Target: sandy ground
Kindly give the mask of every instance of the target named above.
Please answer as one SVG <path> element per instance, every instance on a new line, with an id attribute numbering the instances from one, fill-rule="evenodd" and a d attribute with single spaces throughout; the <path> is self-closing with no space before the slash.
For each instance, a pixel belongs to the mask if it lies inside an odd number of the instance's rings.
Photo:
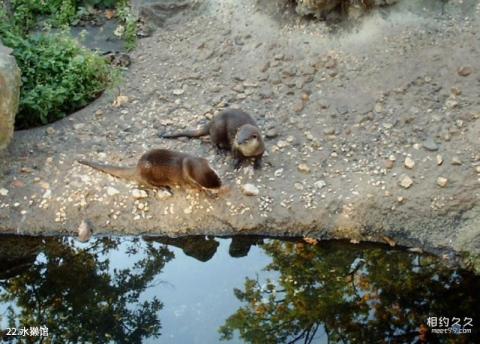
<path id="1" fill-rule="evenodd" d="M 120 89 L 106 94 L 85 109 L 49 126 L 16 133 L 10 148 L 0 156 L 0 231 L 7 233 L 51 234 L 75 232 L 83 220 L 89 220 L 95 233 L 190 234 L 241 234 L 302 235 L 320 238 L 348 238 L 354 242 L 366 240 L 401 244 L 426 250 L 451 249 L 469 254 L 471 259 L 480 256 L 480 111 L 479 6 L 466 1 L 461 5 L 450 3 L 444 15 L 435 7 L 422 11 L 398 8 L 373 14 L 347 29 L 334 30 L 323 23 L 298 18 L 269 2 L 208 0 L 171 18 L 149 38 L 142 39 L 132 57 L 133 62 Z M 174 189 L 173 196 L 110 177 L 75 162 L 79 158 L 124 165 L 134 164 L 142 153 L 153 148 L 169 148 L 206 157 L 231 188 L 229 193 L 215 197 L 190 189 Z M 158 134 L 175 129 L 195 126 L 226 106 L 239 107 L 253 114 L 264 133 L 268 153 L 260 172 L 248 165 L 235 172 L 230 155 L 220 156 L 207 140 L 164 140 Z M 255 185 L 259 191 L 257 196 L 244 196 L 240 187 L 247 183 Z M 111 105 L 119 94 L 129 99 L 119 107 Z"/>

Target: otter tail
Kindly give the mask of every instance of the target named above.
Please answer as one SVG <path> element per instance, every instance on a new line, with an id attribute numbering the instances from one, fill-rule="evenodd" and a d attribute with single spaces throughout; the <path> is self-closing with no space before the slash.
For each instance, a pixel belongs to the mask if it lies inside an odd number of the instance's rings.
<path id="1" fill-rule="evenodd" d="M 78 163 L 83 164 L 116 177 L 125 179 L 130 180 L 136 180 L 136 167 L 123 167 L 101 164 L 84 160 L 77 160 Z"/>
<path id="2" fill-rule="evenodd" d="M 196 130 L 188 130 L 180 132 L 168 134 L 164 134 L 160 136 L 163 138 L 173 138 L 184 137 L 195 138 L 207 135 L 209 134 L 209 127 L 210 126 L 206 125 Z"/>

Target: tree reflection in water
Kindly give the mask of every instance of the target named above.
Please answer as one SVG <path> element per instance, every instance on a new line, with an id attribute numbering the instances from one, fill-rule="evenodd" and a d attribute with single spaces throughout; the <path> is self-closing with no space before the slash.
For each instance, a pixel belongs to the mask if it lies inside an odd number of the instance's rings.
<path id="1" fill-rule="evenodd" d="M 197 339 L 199 329 L 204 330 L 206 319 L 198 318 L 198 314 L 220 318 L 202 333 L 208 337 L 228 317 L 219 332 L 222 340 L 237 339 L 236 334 L 246 343 L 310 343 L 329 342 L 358 343 L 408 343 L 423 342 L 468 343 L 479 334 L 478 321 L 480 313 L 478 290 L 480 286 L 479 277 L 461 270 L 448 268 L 438 258 L 370 245 L 353 245 L 337 242 L 322 242 L 317 245 L 309 245 L 302 241 L 286 241 L 240 236 L 232 238 L 228 250 L 231 260 L 222 259 L 221 265 L 234 271 L 233 275 L 218 275 L 219 259 L 210 268 L 167 274 L 166 264 L 174 258 L 174 252 L 183 251 L 175 268 L 190 267 L 192 258 L 199 262 L 207 262 L 221 249 L 227 249 L 217 238 L 201 236 L 177 238 L 96 238 L 87 244 L 79 244 L 71 238 L 1 237 L 0 242 L 0 324 L 15 328 L 48 326 L 49 337 L 43 339 L 43 343 L 141 343 L 149 339 L 154 342 L 161 334 L 161 316 L 166 327 L 164 331 L 175 338 L 179 327 L 185 328 L 178 338 Z M 430 336 L 425 323 L 429 317 L 473 318 L 472 336 L 450 335 Z M 157 296 L 166 294 L 157 278 L 162 272 L 167 281 L 172 278 L 185 294 L 200 285 L 204 286 L 196 300 L 171 292 L 168 306 L 161 312 L 163 305 Z M 244 288 L 233 290 L 240 303 L 233 306 L 239 308 L 230 316 L 232 309 L 217 306 L 232 301 L 223 293 L 238 283 L 237 269 L 251 276 L 252 267 L 259 277 L 246 279 Z M 24 343 L 38 343 L 38 337 L 8 337 L 0 332 L 0 339 Z M 269 263 L 262 272 L 258 258 L 264 260 L 267 255 Z M 180 320 L 175 312 L 179 310 L 188 310 Z M 211 314 L 213 308 L 221 313 Z M 148 287 L 157 287 L 145 293 Z"/>
<path id="2" fill-rule="evenodd" d="M 467 343 L 478 335 L 478 321 L 480 313 L 478 288 L 480 284 L 478 276 L 447 268 L 437 258 L 395 250 L 387 250 L 373 246 L 354 246 L 336 242 L 330 242 L 313 245 L 295 242 L 269 241 L 261 247 L 273 260 L 264 270 L 279 273 L 279 279 L 263 281 L 247 278 L 243 290 L 235 289 L 234 294 L 243 304 L 225 323 L 219 330 L 222 340 L 231 340 L 237 331 L 246 343 L 318 343 L 319 337 L 325 337 L 325 342 L 358 343 L 419 343 L 424 342 Z M 473 318 L 473 335 L 431 335 L 426 326 L 428 317 Z"/>
<path id="3" fill-rule="evenodd" d="M 158 313 L 164 305 L 155 297 L 147 301 L 139 302 L 140 294 L 153 282 L 155 277 L 173 257 L 173 253 L 164 245 L 141 243 L 141 239 L 132 239 L 127 242 L 126 254 L 134 260 L 134 264 L 128 268 L 123 267 L 112 271 L 108 253 L 117 250 L 122 241 L 117 238 L 102 238 L 91 241 L 86 249 L 74 244 L 74 240 L 70 238 L 24 238 L 2 237 L 0 248 L 0 264 L 4 273 L 0 273 L 0 304 L 9 304 L 5 317 L 9 327 L 25 328 L 43 326 L 48 327 L 49 337 L 44 339 L 43 343 L 141 343 L 144 337 L 159 337 L 161 326 Z M 39 341 L 39 337 L 23 337 L 16 339 L 27 343 Z M 4 340 L 14 338 L 3 336 Z"/>

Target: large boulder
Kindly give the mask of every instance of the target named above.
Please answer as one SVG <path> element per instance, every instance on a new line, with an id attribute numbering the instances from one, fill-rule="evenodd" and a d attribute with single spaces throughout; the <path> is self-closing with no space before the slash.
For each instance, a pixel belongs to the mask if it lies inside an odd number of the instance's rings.
<path id="1" fill-rule="evenodd" d="M 16 63 L 15 59 L 11 54 L 11 49 L 4 47 L 0 42 L 0 150 L 4 149 L 10 141 L 13 135 L 15 115 L 17 113 L 19 102 L 21 81 L 20 76 L 20 71 Z"/>

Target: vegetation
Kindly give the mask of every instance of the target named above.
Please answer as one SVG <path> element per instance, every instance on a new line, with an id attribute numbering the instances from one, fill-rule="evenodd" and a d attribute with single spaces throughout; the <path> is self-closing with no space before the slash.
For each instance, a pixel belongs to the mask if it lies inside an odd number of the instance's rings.
<path id="1" fill-rule="evenodd" d="M 80 46 L 66 31 L 69 25 L 78 22 L 79 18 L 87 13 L 86 8 L 117 8 L 119 17 L 125 28 L 123 37 L 129 50 L 135 46 L 136 36 L 136 19 L 131 13 L 127 0 L 16 0 L 6 1 L 0 0 L 0 38 L 3 44 L 13 49 L 13 53 L 22 72 L 22 86 L 19 112 L 16 118 L 16 128 L 21 129 L 46 124 L 59 119 L 83 107 L 101 94 L 117 75 L 103 58 L 91 51 Z M 39 17 L 45 18 L 46 32 L 32 33 Z M 48 27 L 65 28 L 59 33 L 52 34 Z"/>
<path id="2" fill-rule="evenodd" d="M 275 280 L 260 281 L 256 279 L 247 278 L 243 289 L 235 289 L 234 294 L 242 304 L 234 314 L 230 316 L 219 330 L 222 340 L 232 340 L 236 331 L 244 343 L 316 343 L 321 335 L 327 343 L 401 343 L 424 342 L 457 343 L 466 342 L 464 337 L 454 334 L 446 334 L 433 338 L 427 329 L 428 317 L 433 316 L 471 318 L 476 319 L 480 316 L 478 306 L 478 298 L 471 290 L 465 290 L 461 282 L 470 279 L 462 270 L 450 270 L 439 261 L 431 257 L 392 251 L 384 253 L 381 248 L 336 249 L 334 243 L 315 246 L 299 243 L 274 241 L 261 246 L 273 261 L 264 269 L 280 276 Z M 478 329 L 473 329 L 472 338 L 478 335 Z M 478 276 L 470 283 L 478 285 Z"/>
<path id="3" fill-rule="evenodd" d="M 153 243 L 142 245 L 139 239 L 128 243 L 127 254 L 135 260 L 130 267 L 116 268 L 108 258 L 110 252 L 115 251 L 122 242 L 118 239 L 103 238 L 95 241 L 87 248 L 76 247 L 73 239 L 51 238 L 24 238 L 27 251 L 8 258 L 7 263 L 2 265 L 7 267 L 8 276 L 2 276 L 0 272 L 0 303 L 8 306 L 2 315 L 9 327 L 20 328 L 24 327 L 47 326 L 49 334 L 41 343 L 141 343 L 147 338 L 156 338 L 160 336 L 161 324 L 159 316 L 164 304 L 155 296 L 143 301 L 141 296 L 155 281 L 155 277 L 160 274 L 165 266 L 175 256 L 166 246 Z M 19 338 L 20 343 L 38 343 L 39 337 L 28 336 Z M 7 242 L 2 245 L 8 250 Z M 36 241 L 36 249 L 32 244 Z"/>

